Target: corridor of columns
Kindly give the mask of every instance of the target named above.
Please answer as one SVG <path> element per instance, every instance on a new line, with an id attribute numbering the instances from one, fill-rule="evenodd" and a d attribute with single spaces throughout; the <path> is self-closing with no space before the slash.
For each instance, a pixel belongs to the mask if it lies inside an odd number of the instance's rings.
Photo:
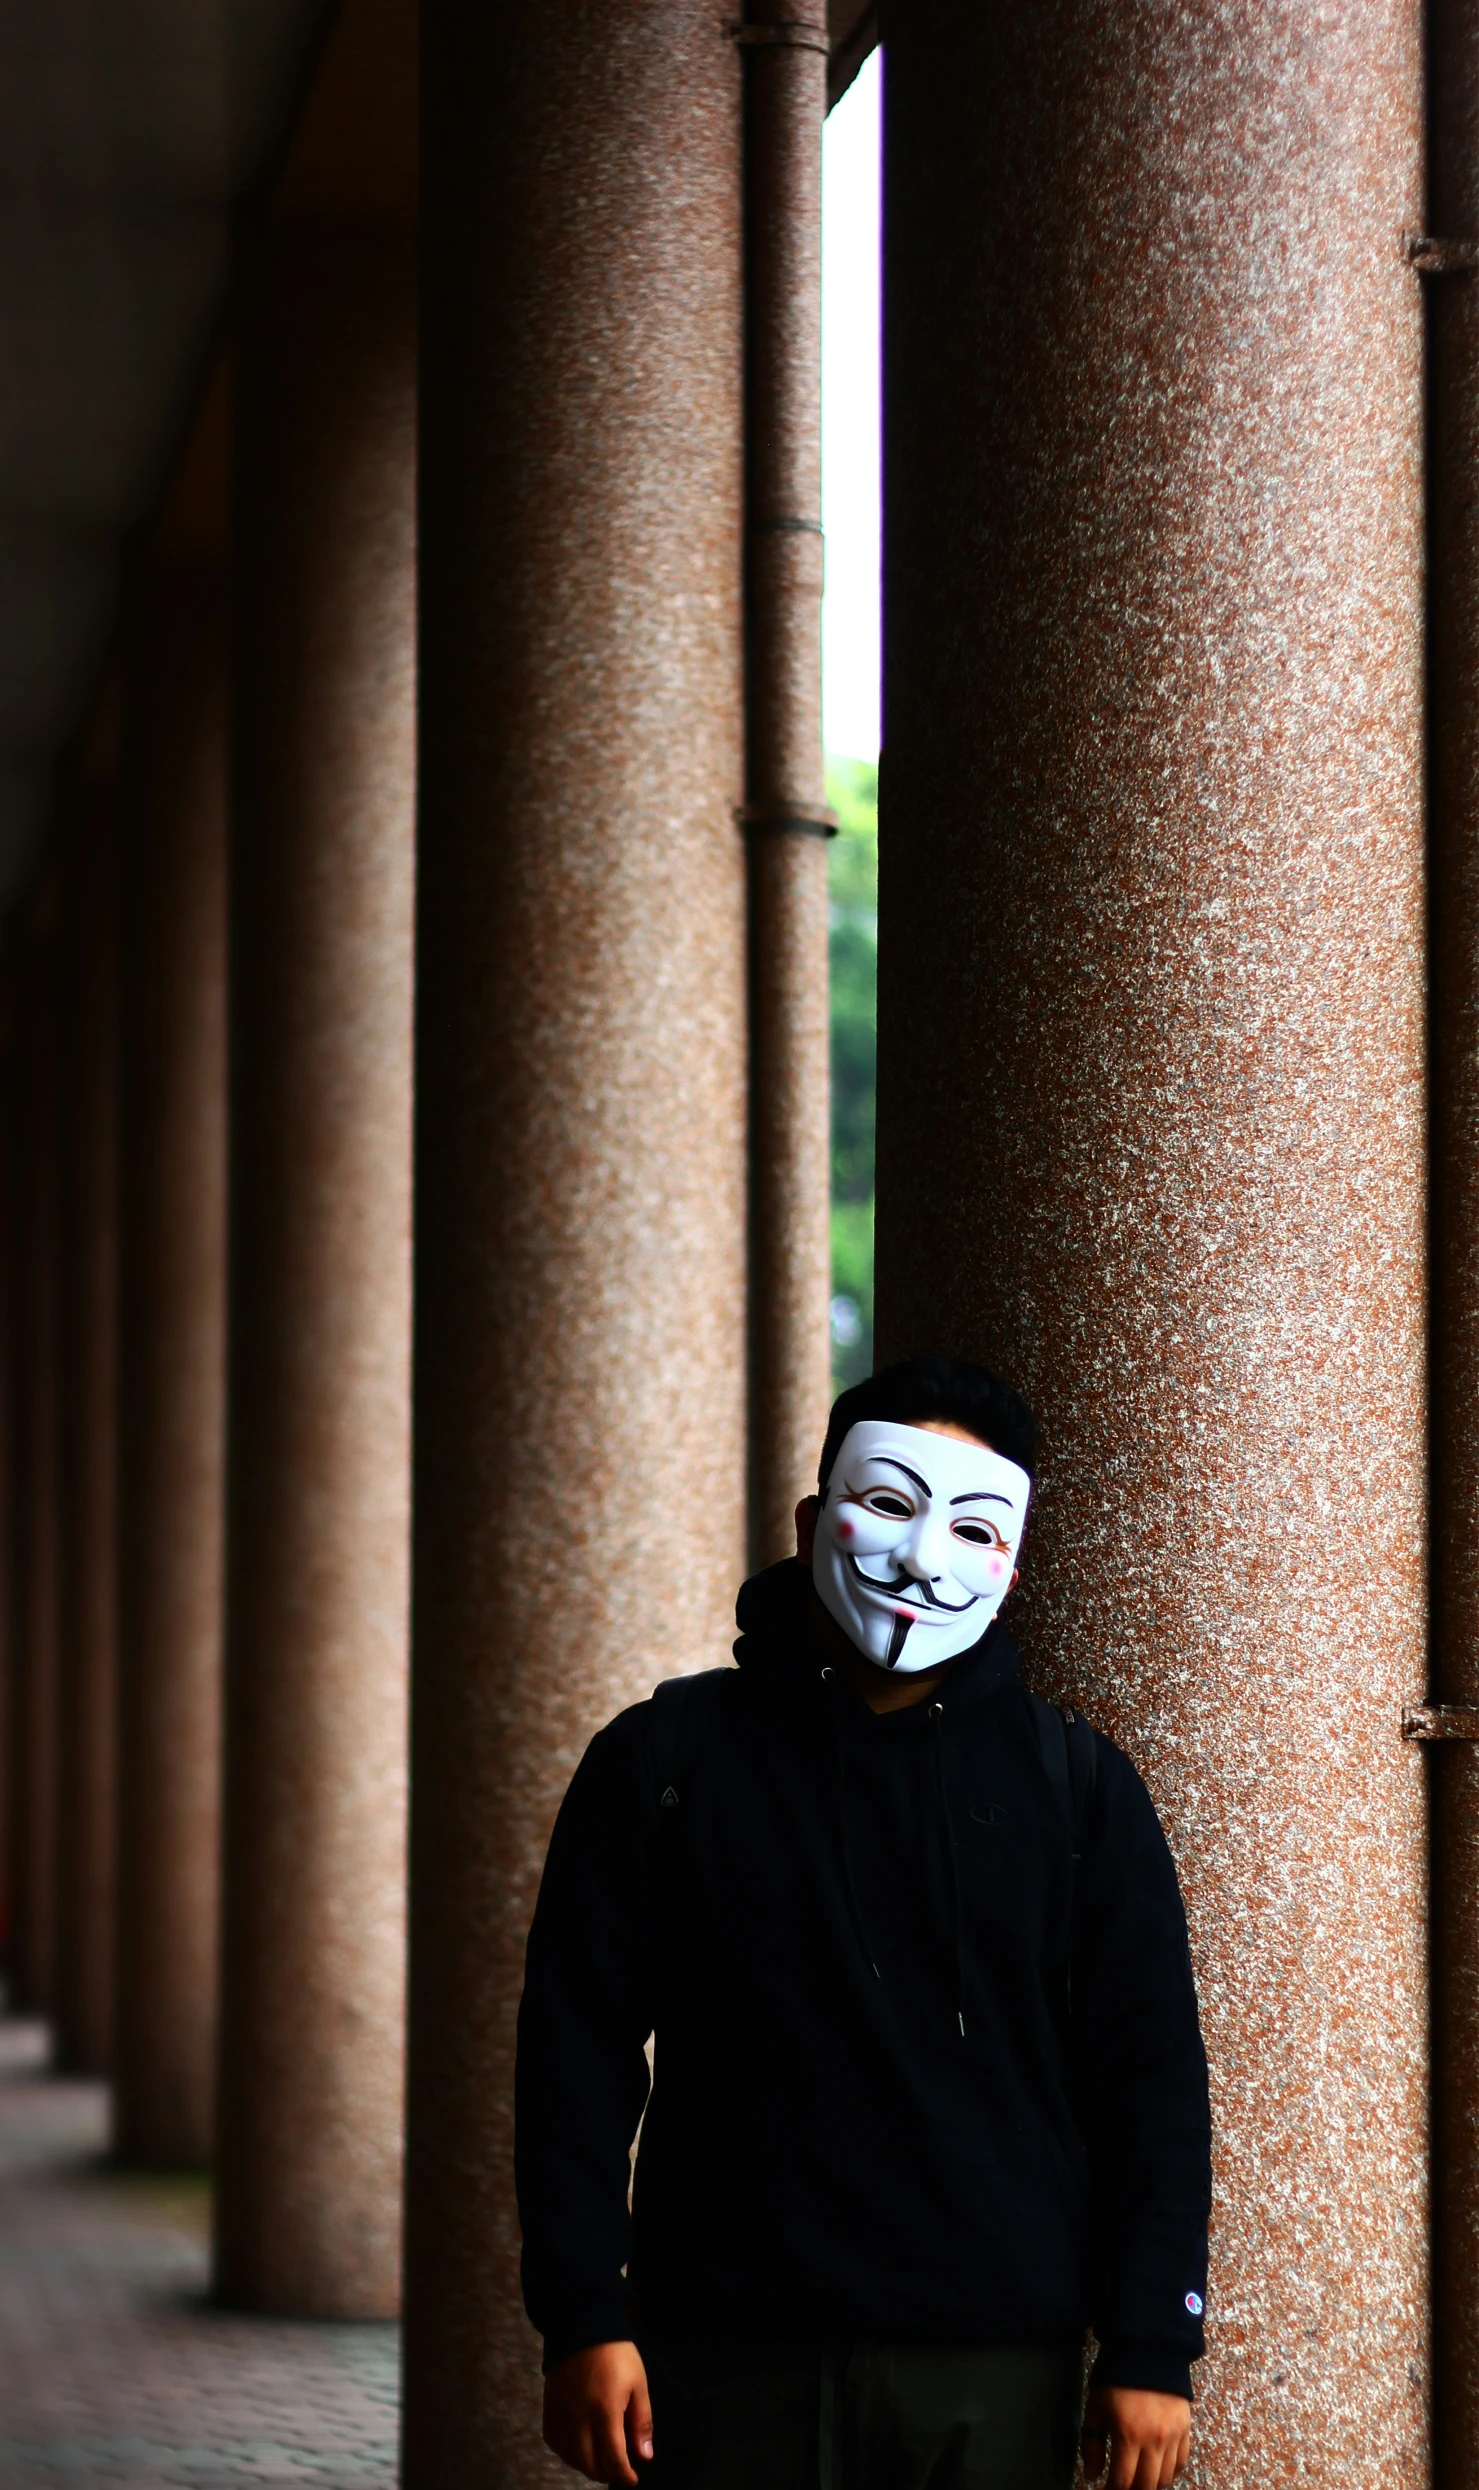
<path id="1" fill-rule="evenodd" d="M 754 0 L 541 0 L 5 0 L 0 309 L 10 377 L 0 427 L 0 2382 L 0 2490 L 58 2481 L 553 2490 L 512 2197 L 512 2051 L 525 1939 L 554 1810 L 594 1730 L 665 1677 L 725 1661 L 741 1577 L 787 1553 L 838 1381 L 927 1348 L 996 1365 L 1037 1407 L 1046 1448 L 1019 1615 L 1032 1680 L 1116 1736 L 1148 1781 L 1186 1890 L 1217 2137 L 1212 2272 L 1191 2481 L 1218 2490 L 1479 2490 L 1479 701 L 1479 0 L 1152 0 L 1129 14 L 1066 1 Z M 875 749 L 827 770 L 822 693 L 823 121 L 878 85 L 882 84 L 884 743 L 876 851 L 853 817 Z M 871 1136 L 876 942 L 876 1289 Z"/>

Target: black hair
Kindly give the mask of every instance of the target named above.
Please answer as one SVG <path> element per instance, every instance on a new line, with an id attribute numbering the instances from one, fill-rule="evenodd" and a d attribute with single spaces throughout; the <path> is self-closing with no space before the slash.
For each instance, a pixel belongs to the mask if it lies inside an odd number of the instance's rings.
<path id="1" fill-rule="evenodd" d="M 1034 1478 L 1036 1453 L 1036 1421 L 1023 1397 L 987 1368 L 941 1355 L 923 1355 L 894 1364 L 842 1392 L 832 1406 L 819 1467 L 819 1491 L 825 1497 L 832 1467 L 844 1438 L 853 1426 L 867 1419 L 914 1425 L 925 1419 L 950 1419 Z"/>

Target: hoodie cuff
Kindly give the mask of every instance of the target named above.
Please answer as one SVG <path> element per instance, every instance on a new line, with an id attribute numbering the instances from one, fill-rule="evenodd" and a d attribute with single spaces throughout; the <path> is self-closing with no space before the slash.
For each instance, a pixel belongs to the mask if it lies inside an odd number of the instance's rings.
<path id="1" fill-rule="evenodd" d="M 632 2341 L 635 2333 L 634 2313 L 629 2294 L 598 2303 L 592 2302 L 579 2311 L 573 2311 L 545 2332 L 542 2365 L 544 2374 L 562 2361 L 599 2344 Z"/>
<path id="2" fill-rule="evenodd" d="M 1090 2378 L 1090 2388 L 1116 2387 L 1179 2396 L 1189 2401 L 1193 2399 L 1191 2364 L 1184 2350 L 1172 2343 L 1144 2338 L 1110 2338 L 1101 2348 Z"/>

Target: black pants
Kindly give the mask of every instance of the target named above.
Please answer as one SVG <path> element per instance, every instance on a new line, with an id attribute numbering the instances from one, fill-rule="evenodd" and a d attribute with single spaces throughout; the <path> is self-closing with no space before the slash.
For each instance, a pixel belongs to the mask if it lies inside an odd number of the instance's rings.
<path id="1" fill-rule="evenodd" d="M 654 2462 L 643 2474 L 654 2490 L 1068 2490 L 1075 2469 L 1084 2373 L 1079 2349 L 1047 2346 L 955 2348 L 856 2340 L 831 2347 L 697 2330 L 644 2335 L 641 2344 L 654 2406 Z"/>

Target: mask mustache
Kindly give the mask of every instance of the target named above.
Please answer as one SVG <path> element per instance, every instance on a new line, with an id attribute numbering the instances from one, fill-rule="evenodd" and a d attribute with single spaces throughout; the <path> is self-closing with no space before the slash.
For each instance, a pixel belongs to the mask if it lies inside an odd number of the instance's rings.
<path id="1" fill-rule="evenodd" d="M 954 1604 L 940 1599 L 926 1582 L 901 1571 L 885 1581 L 864 1572 L 857 1555 L 849 1553 L 847 1561 L 856 1579 L 866 1588 L 874 1592 L 908 1599 L 911 1603 L 926 1606 L 943 1614 L 955 1616 L 962 1615 L 979 1602 L 980 1594 L 972 1594 L 962 1603 Z"/>

